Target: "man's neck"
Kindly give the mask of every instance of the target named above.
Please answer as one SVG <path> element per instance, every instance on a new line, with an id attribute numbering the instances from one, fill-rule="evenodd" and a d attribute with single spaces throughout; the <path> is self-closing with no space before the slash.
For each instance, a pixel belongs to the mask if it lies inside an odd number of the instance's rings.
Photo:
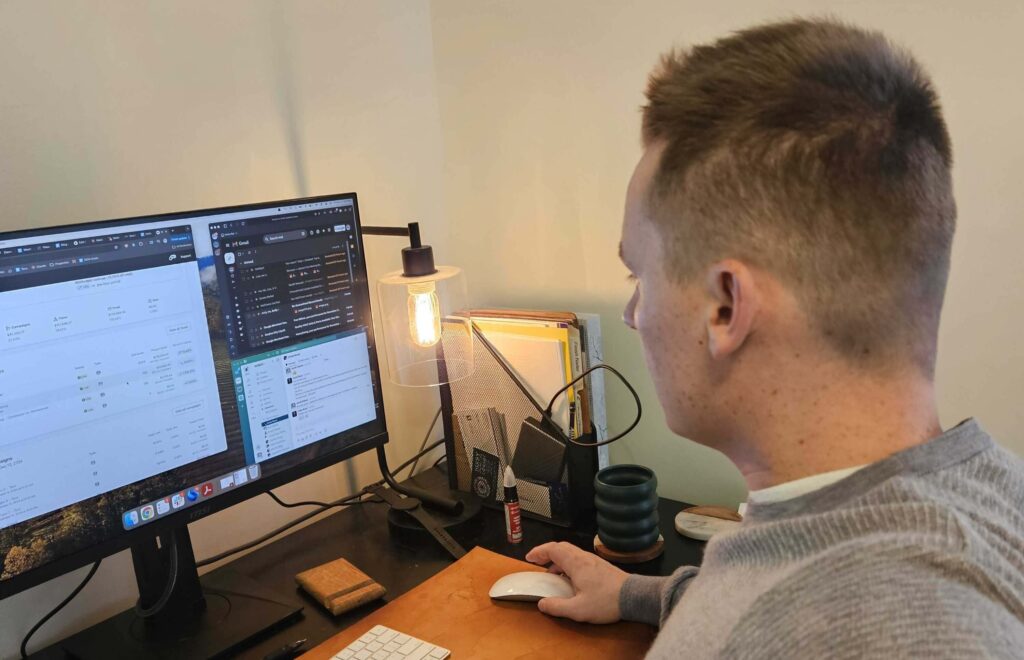
<path id="1" fill-rule="evenodd" d="M 761 413 L 743 423 L 747 430 L 740 429 L 742 439 L 723 449 L 743 473 L 751 491 L 830 471 L 873 463 L 901 450 L 923 443 L 941 434 L 932 383 L 916 374 L 895 378 L 870 377 L 847 374 L 794 388 L 784 397 L 774 397 L 755 408 Z"/>

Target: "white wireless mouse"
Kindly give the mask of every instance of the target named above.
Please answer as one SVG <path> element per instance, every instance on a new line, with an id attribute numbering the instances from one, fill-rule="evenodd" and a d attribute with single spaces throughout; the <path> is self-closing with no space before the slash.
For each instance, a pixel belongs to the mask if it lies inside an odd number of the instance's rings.
<path id="1" fill-rule="evenodd" d="M 497 580 L 489 591 L 490 598 L 497 600 L 522 601 L 535 602 L 548 597 L 570 598 L 575 595 L 575 591 L 569 579 L 561 575 L 536 571 L 528 571 L 509 574 Z"/>

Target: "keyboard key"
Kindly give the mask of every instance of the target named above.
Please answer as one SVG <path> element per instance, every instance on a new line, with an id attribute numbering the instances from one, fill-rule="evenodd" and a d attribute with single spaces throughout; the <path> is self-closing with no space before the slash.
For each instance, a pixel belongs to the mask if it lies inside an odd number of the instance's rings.
<path id="1" fill-rule="evenodd" d="M 334 660 L 445 660 L 451 655 L 449 651 L 381 625 L 377 625 L 357 640 L 334 656 Z"/>
<path id="2" fill-rule="evenodd" d="M 421 641 L 417 639 L 412 639 L 410 638 L 397 652 L 403 655 L 409 655 L 416 649 L 422 645 Z"/>
<path id="3" fill-rule="evenodd" d="M 426 644 L 422 644 L 406 657 L 406 660 L 420 660 L 425 657 L 434 647 L 431 645 Z"/>

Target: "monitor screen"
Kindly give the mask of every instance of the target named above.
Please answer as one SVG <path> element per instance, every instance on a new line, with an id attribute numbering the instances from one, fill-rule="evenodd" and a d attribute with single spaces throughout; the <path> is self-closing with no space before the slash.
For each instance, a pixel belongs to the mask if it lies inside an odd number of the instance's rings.
<path id="1" fill-rule="evenodd" d="M 382 443 L 386 434 L 356 196 L 351 194 L 0 234 L 0 597 L 129 545 L 134 538 L 191 520 Z"/>

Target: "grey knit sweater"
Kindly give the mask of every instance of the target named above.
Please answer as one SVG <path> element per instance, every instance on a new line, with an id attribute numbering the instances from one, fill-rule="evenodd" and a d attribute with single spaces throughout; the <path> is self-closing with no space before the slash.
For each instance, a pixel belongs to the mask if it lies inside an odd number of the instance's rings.
<path id="1" fill-rule="evenodd" d="M 996 446 L 975 421 L 969 420 L 931 441 L 890 456 L 820 490 L 781 502 L 750 505 L 740 529 L 709 541 L 701 568 L 685 567 L 664 578 L 630 576 L 619 595 L 623 618 L 662 626 L 647 658 L 1024 658 L 1024 461 Z"/>

